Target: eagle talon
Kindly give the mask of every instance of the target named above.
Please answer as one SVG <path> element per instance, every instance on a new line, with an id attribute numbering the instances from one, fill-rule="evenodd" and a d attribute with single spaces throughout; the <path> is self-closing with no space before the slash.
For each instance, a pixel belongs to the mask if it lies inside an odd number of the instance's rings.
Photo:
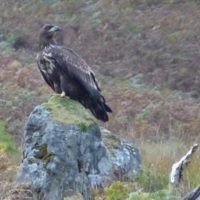
<path id="1" fill-rule="evenodd" d="M 64 91 L 60 94 L 61 97 L 65 97 L 66 95 Z"/>

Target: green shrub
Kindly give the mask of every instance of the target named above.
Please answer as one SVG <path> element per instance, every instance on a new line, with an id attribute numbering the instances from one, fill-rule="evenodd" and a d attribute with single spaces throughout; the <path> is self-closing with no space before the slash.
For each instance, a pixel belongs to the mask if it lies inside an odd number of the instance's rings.
<path id="1" fill-rule="evenodd" d="M 2 121 L 0 121 L 0 151 L 4 151 L 10 155 L 15 154 L 16 152 L 16 143 L 12 136 L 6 132 L 5 127 L 5 123 Z"/>
<path id="2" fill-rule="evenodd" d="M 171 193 L 171 191 L 167 190 L 160 190 L 154 193 L 137 192 L 134 192 L 130 194 L 128 199 L 126 200 L 162 200 L 160 199 L 165 200 L 177 200 L 181 199 L 180 197 Z"/>
<path id="3" fill-rule="evenodd" d="M 129 183 L 117 181 L 116 182 L 112 184 L 109 188 L 105 188 L 106 194 L 107 194 L 107 198 L 105 199 L 110 200 L 125 200 L 128 196 L 131 190 L 131 185 Z"/>

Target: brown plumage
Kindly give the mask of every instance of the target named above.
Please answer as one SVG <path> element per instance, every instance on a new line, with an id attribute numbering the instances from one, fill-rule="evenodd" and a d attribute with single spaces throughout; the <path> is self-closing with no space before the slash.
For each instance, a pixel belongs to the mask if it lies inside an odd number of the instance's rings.
<path id="1" fill-rule="evenodd" d="M 108 121 L 108 117 L 107 112 L 113 112 L 106 103 L 104 97 L 100 93 L 100 88 L 94 73 L 82 58 L 73 51 L 58 44 L 55 33 L 61 31 L 60 27 L 48 24 L 44 26 L 41 30 L 40 35 L 40 42 L 41 52 L 37 56 L 37 63 L 40 71 L 43 77 L 46 82 L 54 91 L 62 96 L 66 95 L 73 99 L 78 101 L 84 106 L 90 110 L 97 119 L 104 121 Z"/>

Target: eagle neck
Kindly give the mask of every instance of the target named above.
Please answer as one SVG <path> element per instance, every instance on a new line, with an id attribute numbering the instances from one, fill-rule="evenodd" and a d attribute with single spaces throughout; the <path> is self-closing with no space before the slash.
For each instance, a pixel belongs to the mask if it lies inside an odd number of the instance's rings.
<path id="1" fill-rule="evenodd" d="M 57 43 L 57 42 L 54 38 L 48 39 L 50 38 L 46 39 L 46 38 L 40 41 L 40 48 L 42 49 L 50 47 L 52 45 L 56 45 Z"/>

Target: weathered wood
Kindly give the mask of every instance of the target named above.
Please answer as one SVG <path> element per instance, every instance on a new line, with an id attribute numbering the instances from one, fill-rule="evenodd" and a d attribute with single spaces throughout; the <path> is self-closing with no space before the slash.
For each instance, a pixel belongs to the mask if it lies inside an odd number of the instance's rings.
<path id="1" fill-rule="evenodd" d="M 183 200 L 200 200 L 200 184 L 198 187 L 194 189 L 191 193 L 186 196 Z"/>
<path id="2" fill-rule="evenodd" d="M 176 187 L 178 186 L 180 182 L 182 177 L 183 171 L 188 164 L 191 157 L 194 153 L 198 147 L 198 144 L 194 144 L 191 148 L 187 153 L 187 154 L 183 156 L 180 160 L 181 161 L 179 161 L 174 164 L 173 163 L 172 169 L 170 175 L 170 181 L 172 185 Z"/>

